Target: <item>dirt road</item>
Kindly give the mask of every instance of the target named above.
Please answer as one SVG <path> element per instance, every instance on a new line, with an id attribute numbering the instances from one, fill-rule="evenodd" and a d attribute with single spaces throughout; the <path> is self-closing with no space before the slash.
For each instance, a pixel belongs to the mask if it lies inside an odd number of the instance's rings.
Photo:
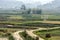
<path id="1" fill-rule="evenodd" d="M 30 35 L 32 38 L 38 37 L 36 34 L 33 33 L 33 31 L 37 31 L 37 30 L 43 30 L 43 28 L 40 28 L 35 30 L 26 30 L 27 34 Z M 44 40 L 43 38 L 39 37 L 39 40 Z M 45 28 L 44 29 L 45 29 Z"/>
<path id="2" fill-rule="evenodd" d="M 34 38 L 34 37 L 38 37 L 38 36 L 33 33 L 33 31 L 43 30 L 47 30 L 47 28 L 37 28 L 39 29 L 31 30 L 26 30 L 27 34 Z M 60 27 L 56 27 L 52 28 L 48 28 L 51 29 L 56 29 L 60 28 Z M 39 40 L 44 40 L 44 39 L 40 37 L 39 36 Z"/>
<path id="3" fill-rule="evenodd" d="M 40 28 L 36 29 L 32 30 L 33 29 L 27 30 L 29 29 L 26 30 L 27 34 L 31 36 L 33 38 L 37 37 L 38 36 L 34 34 L 33 31 L 43 30 L 47 30 L 47 28 Z M 12 34 L 15 39 L 16 40 L 23 40 L 23 39 L 19 34 L 19 33 L 24 31 L 25 30 L 21 30 L 19 31 L 18 31 Z M 56 27 L 52 28 L 48 28 L 51 29 L 56 29 L 60 28 L 60 27 Z M 43 38 L 39 37 L 39 40 L 45 40 Z"/>
<path id="4" fill-rule="evenodd" d="M 19 30 L 21 31 L 18 31 L 12 34 L 15 40 L 23 40 L 23 38 L 18 34 L 21 32 L 23 32 L 23 30 Z"/>
<path id="5" fill-rule="evenodd" d="M 0 38 L 0 40 L 8 40 L 8 38 Z"/>

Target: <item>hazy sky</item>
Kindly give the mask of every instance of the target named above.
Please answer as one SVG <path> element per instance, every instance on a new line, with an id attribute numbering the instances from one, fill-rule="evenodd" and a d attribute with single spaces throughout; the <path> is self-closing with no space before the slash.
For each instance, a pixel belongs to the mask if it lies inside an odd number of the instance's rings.
<path id="1" fill-rule="evenodd" d="M 54 0 L 15 0 L 17 1 L 21 1 L 25 3 L 31 3 L 40 2 L 41 4 L 45 4 L 50 2 Z"/>
<path id="2" fill-rule="evenodd" d="M 25 3 L 36 3 L 37 2 L 38 3 L 45 4 L 50 2 L 54 0 L 3 0 L 4 1 L 21 1 Z M 0 0 L 1 2 L 2 0 Z"/>

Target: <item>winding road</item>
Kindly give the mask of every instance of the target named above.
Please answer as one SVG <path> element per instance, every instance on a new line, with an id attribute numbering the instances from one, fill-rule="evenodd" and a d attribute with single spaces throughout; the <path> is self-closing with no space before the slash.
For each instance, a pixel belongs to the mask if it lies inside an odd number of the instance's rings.
<path id="1" fill-rule="evenodd" d="M 19 30 L 21 31 L 18 31 L 12 34 L 15 40 L 23 40 L 23 38 L 18 34 L 21 32 L 23 32 L 23 30 Z"/>
<path id="2" fill-rule="evenodd" d="M 34 37 L 38 37 L 38 36 L 33 33 L 33 31 L 43 30 L 47 30 L 47 28 L 37 28 L 39 29 L 31 30 L 26 30 L 27 34 L 34 38 Z M 49 30 L 52 29 L 56 29 L 60 28 L 60 27 L 55 27 L 53 28 L 49 28 Z M 44 40 L 44 39 L 40 37 L 39 36 L 39 40 Z"/>
<path id="3" fill-rule="evenodd" d="M 30 30 L 26 30 L 27 34 L 33 38 L 38 37 L 37 35 L 33 33 L 33 31 L 44 30 L 47 28 L 38 28 L 40 29 Z M 43 38 L 39 37 L 39 40 L 45 40 Z"/>
<path id="4" fill-rule="evenodd" d="M 43 30 L 47 30 L 47 28 L 39 28 L 34 30 L 30 29 L 31 30 L 26 29 L 27 34 L 33 38 L 38 37 L 38 36 L 33 33 L 33 31 Z M 12 34 L 15 39 L 16 40 L 23 40 L 23 39 L 19 34 L 19 33 L 24 31 L 25 30 L 21 30 L 19 31 L 18 31 Z M 48 28 L 51 29 L 56 29 L 60 28 L 60 27 L 56 27 L 52 28 Z M 40 40 L 45 40 L 43 38 L 39 37 L 39 39 Z"/>

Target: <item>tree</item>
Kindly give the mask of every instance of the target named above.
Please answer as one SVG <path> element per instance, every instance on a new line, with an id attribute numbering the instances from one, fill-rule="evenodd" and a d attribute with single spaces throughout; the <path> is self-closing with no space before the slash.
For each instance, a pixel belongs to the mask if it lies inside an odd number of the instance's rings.
<path id="1" fill-rule="evenodd" d="M 37 10 L 37 14 L 41 14 L 42 12 L 42 10 Z"/>
<path id="2" fill-rule="evenodd" d="M 39 36 L 38 38 L 37 36 L 35 40 L 39 40 Z"/>
<path id="3" fill-rule="evenodd" d="M 26 10 L 26 6 L 23 4 L 21 7 L 22 10 Z"/>
<path id="4" fill-rule="evenodd" d="M 42 14 L 42 10 L 40 8 L 39 10 L 37 9 L 35 10 L 33 10 L 33 14 Z"/>
<path id="5" fill-rule="evenodd" d="M 31 13 L 31 9 L 28 9 L 27 12 L 27 14 L 30 14 Z"/>

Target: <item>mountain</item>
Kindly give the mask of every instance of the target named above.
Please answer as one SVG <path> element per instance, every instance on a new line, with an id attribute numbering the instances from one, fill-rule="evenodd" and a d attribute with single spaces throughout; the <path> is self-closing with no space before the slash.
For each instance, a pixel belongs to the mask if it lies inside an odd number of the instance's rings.
<path id="1" fill-rule="evenodd" d="M 51 2 L 43 5 L 42 6 L 40 2 L 36 2 L 32 4 L 30 3 L 26 4 L 25 3 L 26 8 L 39 8 L 43 10 L 43 13 L 47 13 L 50 14 L 55 13 L 53 14 L 58 13 L 60 14 L 60 0 L 55 0 Z M 7 10 L 5 11 L 10 10 L 8 11 L 13 10 L 20 9 L 21 5 L 23 5 L 24 3 L 20 1 L 16 1 L 12 0 L 14 1 L 6 0 L 0 0 L 0 12 L 2 12 L 2 10 Z"/>
<path id="2" fill-rule="evenodd" d="M 50 3 L 44 4 L 46 5 L 41 6 L 41 9 L 44 11 L 42 12 L 53 13 L 59 13 L 60 15 L 60 0 L 55 0 Z"/>
<path id="3" fill-rule="evenodd" d="M 37 7 L 38 3 L 39 2 L 33 3 L 34 4 L 28 3 L 26 4 L 21 1 L 17 1 L 11 0 L 13 1 L 7 0 L 0 0 L 0 8 L 5 9 L 12 9 L 10 8 L 14 9 L 12 8 L 17 9 L 15 8 L 19 9 L 21 6 L 21 5 L 25 4 L 27 8 L 32 8 Z M 39 5 L 40 5 L 40 4 L 39 3 Z"/>
<path id="4" fill-rule="evenodd" d="M 19 8 L 23 3 L 24 2 L 16 1 L 12 1 L 0 0 L 0 8 L 5 9 L 15 8 Z"/>
<path id="5" fill-rule="evenodd" d="M 43 8 L 47 8 L 50 9 L 55 8 L 59 8 L 60 6 L 60 0 L 55 0 L 50 3 L 48 3 L 44 5 L 43 4 Z"/>
<path id="6" fill-rule="evenodd" d="M 39 9 L 39 7 L 43 9 L 57 9 L 58 8 L 59 10 L 60 6 L 60 0 L 55 0 L 50 3 L 46 3 L 48 4 L 41 5 L 40 2 L 38 2 L 31 4 L 32 3 L 25 4 L 27 8 L 31 7 L 30 8 L 38 7 Z M 12 8 L 20 8 L 23 3 L 24 5 L 24 3 L 20 1 L 16 1 L 12 0 L 14 1 L 6 0 L 0 0 L 0 8 L 7 8 L 5 9 Z"/>
<path id="7" fill-rule="evenodd" d="M 40 2 L 36 2 L 32 4 L 31 3 L 25 4 L 27 8 L 37 8 L 38 5 L 41 6 L 41 3 Z"/>

